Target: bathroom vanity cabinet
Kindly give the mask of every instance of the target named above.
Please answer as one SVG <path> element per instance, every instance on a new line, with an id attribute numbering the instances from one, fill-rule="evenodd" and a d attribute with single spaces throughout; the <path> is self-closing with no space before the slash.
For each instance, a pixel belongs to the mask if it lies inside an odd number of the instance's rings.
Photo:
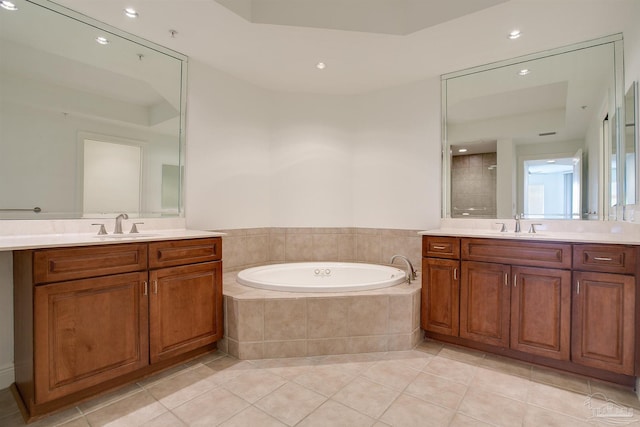
<path id="1" fill-rule="evenodd" d="M 423 270 L 421 324 L 427 336 L 442 340 L 623 383 L 631 383 L 635 372 L 636 312 L 635 299 L 636 247 L 620 245 L 598 245 L 482 238 L 423 236 Z"/>
<path id="2" fill-rule="evenodd" d="M 15 368 L 16 386 L 28 418 L 35 417 L 179 362 L 214 348 L 223 331 L 221 254 L 221 239 L 217 237 L 145 243 L 131 243 L 14 251 Z"/>

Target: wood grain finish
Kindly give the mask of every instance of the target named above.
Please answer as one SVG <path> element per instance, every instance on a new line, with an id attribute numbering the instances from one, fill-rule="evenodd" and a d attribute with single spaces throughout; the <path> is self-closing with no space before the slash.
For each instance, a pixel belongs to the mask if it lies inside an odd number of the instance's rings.
<path id="1" fill-rule="evenodd" d="M 35 290 L 35 364 L 36 368 L 35 403 L 39 404 L 58 398 L 141 368 L 148 364 L 148 317 L 147 298 L 143 294 L 143 284 L 148 274 L 139 272 L 39 286 Z"/>
<path id="2" fill-rule="evenodd" d="M 456 259 L 460 258 L 460 238 L 447 237 L 423 236 L 423 257 L 430 257 L 441 258 Z"/>
<path id="3" fill-rule="evenodd" d="M 109 275 L 143 270 L 147 268 L 147 244 L 130 244 L 95 246 L 72 248 L 34 250 L 34 277 L 35 283 L 48 283 Z"/>
<path id="4" fill-rule="evenodd" d="M 575 363 L 629 375 L 634 374 L 635 318 L 635 278 L 631 276 L 593 272 L 574 272 L 573 312 L 572 359 Z"/>
<path id="5" fill-rule="evenodd" d="M 613 273 L 628 274 L 634 274 L 636 267 L 636 248 L 630 246 L 618 245 L 605 245 L 581 244 L 573 246 L 573 265 L 575 270 Z"/>
<path id="6" fill-rule="evenodd" d="M 557 243 L 527 242 L 521 241 L 488 239 L 462 238 L 461 243 L 462 260 L 491 262 L 527 266 L 532 266 L 565 269 L 570 269 L 572 261 L 572 248 L 571 244 Z"/>
<path id="7" fill-rule="evenodd" d="M 149 268 L 152 269 L 205 262 L 221 260 L 222 252 L 221 237 L 213 238 L 155 242 L 149 244 Z"/>
<path id="8" fill-rule="evenodd" d="M 559 270 L 525 267 L 512 267 L 511 314 L 511 324 L 510 347 L 515 350 L 561 360 L 569 360 L 570 353 L 571 321 L 570 315 L 571 307 L 571 272 L 566 270 Z"/>
<path id="9" fill-rule="evenodd" d="M 459 335 L 459 294 L 460 262 L 455 260 L 428 258 L 423 258 L 421 306 L 421 325 L 424 330 L 450 335 Z"/>
<path id="10" fill-rule="evenodd" d="M 222 295 L 222 267 L 221 262 L 204 263 L 150 271 L 150 352 L 151 364 L 214 342 L 222 338 L 223 328 Z"/>
<path id="11" fill-rule="evenodd" d="M 215 348 L 215 342 L 223 336 L 223 318 L 221 261 L 208 261 L 221 259 L 221 238 L 205 238 L 188 240 L 100 245 L 83 247 L 14 251 L 15 394 L 20 396 L 26 420 L 33 419 L 91 396 Z M 152 259 L 158 269 L 149 271 L 148 259 Z M 148 280 L 151 275 L 156 286 L 152 288 Z"/>
<path id="12" fill-rule="evenodd" d="M 509 347 L 510 303 L 510 269 L 508 265 L 462 261 L 462 274 L 460 290 L 460 337 L 502 347 Z"/>

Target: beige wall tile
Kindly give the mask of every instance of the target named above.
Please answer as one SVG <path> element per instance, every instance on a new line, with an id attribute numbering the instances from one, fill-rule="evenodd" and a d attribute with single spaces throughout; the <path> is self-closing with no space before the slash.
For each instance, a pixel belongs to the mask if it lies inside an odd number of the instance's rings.
<path id="1" fill-rule="evenodd" d="M 228 346 L 228 354 L 236 358 L 239 358 L 239 342 L 235 340 L 231 339 L 228 339 L 227 348 Z"/>
<path id="2" fill-rule="evenodd" d="M 365 336 L 349 337 L 347 344 L 347 352 L 351 354 L 360 353 L 383 352 L 388 351 L 388 339 L 386 335 L 380 335 L 378 336 Z"/>
<path id="3" fill-rule="evenodd" d="M 301 233 L 286 234 L 285 249 L 285 258 L 287 262 L 306 261 L 313 261 L 313 239 L 311 234 L 305 234 Z"/>
<path id="4" fill-rule="evenodd" d="M 286 258 L 285 255 L 285 236 L 284 232 L 280 233 L 273 233 L 269 235 L 269 260 L 271 261 L 284 262 Z"/>
<path id="5" fill-rule="evenodd" d="M 293 340 L 306 338 L 307 318 L 307 314 L 306 299 L 268 299 L 264 301 L 264 340 L 268 341 L 277 340 Z"/>
<path id="6" fill-rule="evenodd" d="M 260 341 L 264 339 L 264 319 L 265 309 L 264 307 L 265 301 L 261 300 L 236 300 L 235 304 L 231 304 L 230 307 L 237 307 L 235 318 L 237 334 L 236 336 L 239 341 Z M 229 321 L 230 336 L 233 337 L 232 332 L 232 316 L 230 312 Z"/>
<path id="7" fill-rule="evenodd" d="M 392 334 L 388 336 L 388 351 L 400 351 L 409 350 L 413 348 L 413 334 Z"/>
<path id="8" fill-rule="evenodd" d="M 238 342 L 238 351 L 237 358 L 243 360 L 252 360 L 261 359 L 265 358 L 264 344 L 261 340 L 260 342 Z"/>
<path id="9" fill-rule="evenodd" d="M 324 338 L 343 337 L 347 335 L 349 297 L 341 298 L 333 298 L 308 298 L 307 303 L 308 318 L 307 327 L 307 338 Z"/>
<path id="10" fill-rule="evenodd" d="M 312 234 L 313 254 L 313 261 L 337 261 L 339 257 L 338 234 Z"/>
<path id="11" fill-rule="evenodd" d="M 360 262 L 380 263 L 382 262 L 381 239 L 378 234 L 358 233 L 356 237 L 356 260 Z"/>
<path id="12" fill-rule="evenodd" d="M 421 292 L 416 292 L 413 296 L 412 300 L 413 304 L 412 311 L 412 325 L 414 329 L 420 327 L 421 304 Z M 415 286 L 420 286 L 420 275 Z"/>
<path id="13" fill-rule="evenodd" d="M 389 299 L 387 295 L 381 296 L 361 296 L 349 298 L 348 325 L 348 336 L 367 336 L 387 333 L 388 328 L 389 310 Z"/>
<path id="14" fill-rule="evenodd" d="M 317 339 L 311 339 L 307 341 L 307 356 L 313 356 L 328 355 L 343 354 L 347 353 L 348 338 L 345 337 L 341 338 Z"/>
<path id="15" fill-rule="evenodd" d="M 413 322 L 413 295 L 393 295 L 389 297 L 389 320 L 388 333 L 394 333 L 409 334 L 414 329 L 412 324 Z"/>
<path id="16" fill-rule="evenodd" d="M 356 261 L 356 238 L 355 233 L 350 233 L 348 234 L 340 234 L 338 237 L 338 259 L 343 262 Z"/>
<path id="17" fill-rule="evenodd" d="M 269 259 L 269 238 L 268 234 L 261 234 L 259 235 L 251 236 L 247 238 L 247 245 L 245 261 L 249 264 L 262 264 L 266 263 Z"/>
<path id="18" fill-rule="evenodd" d="M 291 340 L 289 341 L 268 341 L 264 343 L 264 358 L 279 358 L 302 357 L 307 355 L 307 340 Z"/>

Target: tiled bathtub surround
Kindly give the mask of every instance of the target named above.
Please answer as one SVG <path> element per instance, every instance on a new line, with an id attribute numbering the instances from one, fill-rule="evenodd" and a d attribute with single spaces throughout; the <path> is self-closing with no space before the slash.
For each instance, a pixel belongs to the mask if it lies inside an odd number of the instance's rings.
<path id="1" fill-rule="evenodd" d="M 342 293 L 297 293 L 260 290 L 235 283 L 235 273 L 226 273 L 224 277 L 225 337 L 219 348 L 240 359 L 258 359 L 406 350 L 413 348 L 419 340 L 420 284 L 405 284 L 378 290 Z"/>
<path id="2" fill-rule="evenodd" d="M 226 272 L 268 263 L 318 261 L 364 262 L 380 264 L 387 264 L 393 254 L 401 254 L 407 256 L 413 263 L 416 269 L 420 269 L 421 249 L 421 236 L 417 235 L 418 230 L 375 229 L 369 228 L 254 228 L 250 229 L 217 230 L 228 234 L 223 239 L 224 261 L 223 265 Z"/>

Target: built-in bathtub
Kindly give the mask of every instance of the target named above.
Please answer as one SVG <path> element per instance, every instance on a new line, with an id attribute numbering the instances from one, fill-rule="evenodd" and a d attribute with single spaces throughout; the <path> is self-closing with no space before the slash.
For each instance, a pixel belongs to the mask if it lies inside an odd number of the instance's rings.
<path id="1" fill-rule="evenodd" d="M 338 291 L 333 287 L 299 289 L 301 284 L 286 284 L 278 289 L 292 289 L 298 287 L 296 291 L 286 291 L 251 287 L 242 283 L 259 282 L 252 273 L 278 270 L 283 267 L 267 266 L 235 272 L 225 273 L 223 283 L 225 318 L 225 338 L 220 344 L 221 349 L 240 359 L 257 359 L 408 350 L 414 347 L 420 339 L 420 280 L 407 284 L 405 271 L 396 268 L 369 264 L 348 264 L 352 269 L 341 263 L 314 263 L 311 268 L 312 284 L 317 280 L 328 284 L 332 277 L 345 276 L 359 271 L 362 276 L 369 275 L 358 269 L 373 266 L 373 270 L 383 267 L 385 277 L 379 281 L 376 273 L 356 281 L 365 286 L 375 284 L 373 289 Z M 301 268 L 308 276 L 307 263 L 288 264 L 293 270 Z M 286 281 L 271 278 L 267 279 L 261 274 L 263 285 Z M 384 288 L 379 282 L 390 282 L 395 284 L 386 283 Z M 349 289 L 354 283 L 350 283 L 343 289 Z"/>
<path id="2" fill-rule="evenodd" d="M 250 268 L 240 271 L 237 276 L 237 282 L 243 285 L 261 289 L 290 292 L 347 292 L 379 289 L 397 285 L 406 281 L 406 272 L 397 268 L 382 265 L 359 263 L 333 262 L 302 262 L 298 263 L 275 264 Z"/>

